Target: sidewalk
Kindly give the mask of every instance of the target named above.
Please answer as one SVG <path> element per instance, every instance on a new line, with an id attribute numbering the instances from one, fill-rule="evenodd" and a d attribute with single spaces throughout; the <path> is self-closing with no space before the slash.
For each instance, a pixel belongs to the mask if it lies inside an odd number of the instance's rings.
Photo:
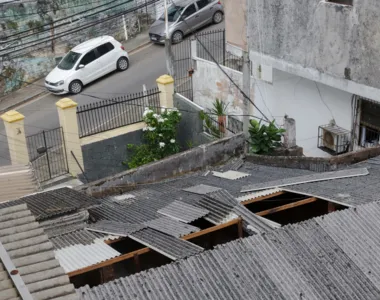
<path id="1" fill-rule="evenodd" d="M 13 109 L 18 106 L 28 102 L 32 100 L 43 96 L 49 93 L 44 87 L 44 77 L 16 91 L 6 95 L 0 98 L 0 115 L 7 111 Z M 130 54 L 151 43 L 149 38 L 148 29 L 140 33 L 135 37 L 127 41 L 123 41 L 122 43 L 126 51 Z"/>

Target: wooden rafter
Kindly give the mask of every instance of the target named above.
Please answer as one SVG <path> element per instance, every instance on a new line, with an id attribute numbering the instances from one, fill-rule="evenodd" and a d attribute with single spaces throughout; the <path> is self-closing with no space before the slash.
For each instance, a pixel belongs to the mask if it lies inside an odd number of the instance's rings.
<path id="1" fill-rule="evenodd" d="M 134 258 L 135 262 L 138 256 L 149 252 L 152 250 L 147 247 L 125 254 L 119 256 L 100 263 L 70 272 L 67 275 L 71 277 L 86 273 L 90 271 L 105 267 L 125 260 Z M 201 236 L 235 225 L 241 223 L 241 218 L 237 218 L 229 222 L 211 227 L 182 237 L 183 240 L 189 240 Z"/>
<path id="2" fill-rule="evenodd" d="M 313 197 L 291 203 L 280 206 L 262 211 L 256 213 L 256 215 L 263 216 L 286 210 L 311 203 L 317 201 L 318 199 L 314 197 Z"/>
<path id="3" fill-rule="evenodd" d="M 279 191 L 272 194 L 266 195 L 251 199 L 247 200 L 241 202 L 242 205 L 246 205 L 257 202 L 279 196 L 284 194 L 287 193 L 283 191 Z"/>

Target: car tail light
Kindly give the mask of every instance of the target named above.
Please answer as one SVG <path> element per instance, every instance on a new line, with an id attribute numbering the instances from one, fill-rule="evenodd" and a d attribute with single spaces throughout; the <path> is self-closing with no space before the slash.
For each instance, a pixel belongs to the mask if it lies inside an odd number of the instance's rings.
<path id="1" fill-rule="evenodd" d="M 221 5 L 222 5 L 221 1 L 218 1 L 218 4 Z"/>
<path id="2" fill-rule="evenodd" d="M 124 46 L 121 46 L 121 49 L 125 51 L 125 50 Z"/>

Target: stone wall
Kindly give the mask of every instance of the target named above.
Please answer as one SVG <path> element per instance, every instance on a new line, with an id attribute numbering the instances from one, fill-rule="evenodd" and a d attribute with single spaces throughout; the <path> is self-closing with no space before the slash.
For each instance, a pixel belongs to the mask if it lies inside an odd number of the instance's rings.
<path id="1" fill-rule="evenodd" d="M 380 2 L 376 0 L 353 0 L 353 6 L 349 6 L 321 0 L 257 0 L 249 1 L 249 14 L 248 27 L 249 45 L 251 53 L 255 52 L 258 59 L 263 55 L 295 65 L 300 69 L 311 68 L 310 75 L 317 80 L 324 74 L 378 89 L 380 88 L 380 46 L 379 42 L 380 32 Z M 350 87 L 349 82 L 343 82 L 341 86 Z M 358 89 L 358 93 L 364 93 L 363 89 Z"/>

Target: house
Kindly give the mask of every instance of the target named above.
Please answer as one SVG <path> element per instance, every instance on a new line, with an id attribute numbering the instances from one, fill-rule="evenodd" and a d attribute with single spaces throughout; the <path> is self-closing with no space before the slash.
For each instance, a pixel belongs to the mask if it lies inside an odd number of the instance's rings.
<path id="1" fill-rule="evenodd" d="M 225 13 L 227 55 L 241 56 L 244 51 L 248 51 L 251 63 L 251 92 L 250 97 L 267 118 L 276 120 L 276 125 L 281 126 L 285 115 L 295 119 L 298 145 L 303 147 L 305 156 L 328 156 L 378 145 L 380 136 L 379 71 L 378 63 L 380 50 L 376 38 L 379 34 L 378 23 L 380 12 L 377 0 L 357 1 L 320 0 L 296 1 L 263 0 L 247 1 L 225 0 Z M 230 114 L 242 114 L 242 95 L 237 92 L 223 73 L 211 62 L 207 62 L 198 56 L 193 77 L 195 102 L 206 107 L 205 102 L 212 103 L 216 94 L 230 104 Z M 242 88 L 242 73 L 232 69 L 224 62 L 224 69 Z M 255 107 L 248 113 L 258 117 L 263 117 Z M 208 39 L 214 39 L 211 33 Z"/>

